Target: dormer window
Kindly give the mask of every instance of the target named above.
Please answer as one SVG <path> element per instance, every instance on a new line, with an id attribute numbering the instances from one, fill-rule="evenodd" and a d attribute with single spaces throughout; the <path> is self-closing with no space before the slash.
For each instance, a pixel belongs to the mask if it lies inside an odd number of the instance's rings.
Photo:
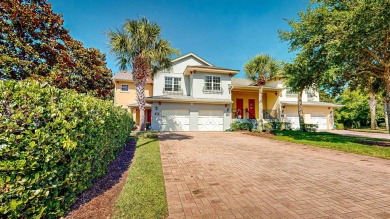
<path id="1" fill-rule="evenodd" d="M 164 92 L 180 92 L 182 91 L 181 86 L 181 78 L 171 77 L 165 77 L 165 83 Z"/>

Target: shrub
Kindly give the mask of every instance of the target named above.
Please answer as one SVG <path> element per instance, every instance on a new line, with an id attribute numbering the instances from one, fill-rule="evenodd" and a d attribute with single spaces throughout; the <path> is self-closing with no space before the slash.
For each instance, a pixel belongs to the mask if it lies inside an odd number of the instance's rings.
<path id="1" fill-rule="evenodd" d="M 379 123 L 378 126 L 380 128 L 386 128 L 386 123 Z"/>
<path id="2" fill-rule="evenodd" d="M 34 82 L 28 82 L 0 81 L 0 216 L 8 218 L 31 218 L 36 217 L 57 218 L 67 213 L 71 204 L 75 201 L 77 194 L 91 186 L 94 180 L 104 174 L 108 165 L 122 148 L 128 139 L 133 125 L 131 115 L 120 107 L 114 107 L 111 102 L 105 101 L 69 90 L 60 90 Z"/>
<path id="3" fill-rule="evenodd" d="M 318 128 L 318 125 L 316 124 L 310 124 L 304 123 L 303 126 L 303 131 L 310 132 L 316 132 Z"/>
<path id="4" fill-rule="evenodd" d="M 244 130 L 251 131 L 253 129 L 253 125 L 251 123 L 243 122 L 236 122 L 231 124 L 231 129 L 230 127 L 229 131 Z"/>
<path id="5" fill-rule="evenodd" d="M 286 122 L 272 121 L 273 122 L 266 123 L 264 127 L 265 127 L 265 131 L 266 130 L 270 129 L 270 131 L 277 130 L 291 130 L 291 123 Z M 266 124 L 270 124 L 268 125 L 266 127 Z"/>
<path id="6" fill-rule="evenodd" d="M 344 130 L 345 128 L 344 129 L 344 124 L 342 123 L 337 123 L 336 125 L 336 129 L 339 130 Z"/>

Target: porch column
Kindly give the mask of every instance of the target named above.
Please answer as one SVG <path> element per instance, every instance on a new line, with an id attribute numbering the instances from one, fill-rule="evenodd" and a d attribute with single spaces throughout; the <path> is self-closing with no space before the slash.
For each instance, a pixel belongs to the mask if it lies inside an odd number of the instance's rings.
<path id="1" fill-rule="evenodd" d="M 263 87 L 261 84 L 259 87 L 259 92 L 258 99 L 259 105 L 258 107 L 259 111 L 258 115 L 259 113 L 259 127 L 258 127 L 262 132 L 263 128 L 263 117 L 264 119 L 263 114 Z"/>

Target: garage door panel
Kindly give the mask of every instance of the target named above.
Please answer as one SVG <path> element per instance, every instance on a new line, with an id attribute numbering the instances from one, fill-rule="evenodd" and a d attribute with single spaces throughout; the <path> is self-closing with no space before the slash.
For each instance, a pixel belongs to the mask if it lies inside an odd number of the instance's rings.
<path id="1" fill-rule="evenodd" d="M 311 122 L 312 124 L 316 124 L 318 125 L 318 129 L 327 129 L 327 118 L 323 116 L 320 117 L 318 116 L 314 117 L 311 117 Z"/>
<path id="2" fill-rule="evenodd" d="M 189 115 L 189 111 L 187 110 L 163 110 L 162 113 L 161 130 L 164 131 L 189 131 L 189 120 L 190 122 Z"/>
<path id="3" fill-rule="evenodd" d="M 223 131 L 223 123 L 224 125 L 223 116 L 223 111 L 211 110 L 202 110 L 200 111 L 199 112 L 198 123 L 198 127 L 199 131 Z"/>

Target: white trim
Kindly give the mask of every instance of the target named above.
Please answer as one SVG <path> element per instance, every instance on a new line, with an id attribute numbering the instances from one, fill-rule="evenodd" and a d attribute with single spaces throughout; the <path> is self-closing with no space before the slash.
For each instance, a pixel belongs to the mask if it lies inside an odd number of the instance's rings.
<path id="1" fill-rule="evenodd" d="M 192 53 L 189 53 L 185 55 L 179 57 L 173 60 L 172 61 L 172 62 L 176 62 L 185 58 L 192 56 L 205 64 L 209 66 L 213 66 L 212 64 L 206 61 L 198 56 L 191 52 Z"/>

